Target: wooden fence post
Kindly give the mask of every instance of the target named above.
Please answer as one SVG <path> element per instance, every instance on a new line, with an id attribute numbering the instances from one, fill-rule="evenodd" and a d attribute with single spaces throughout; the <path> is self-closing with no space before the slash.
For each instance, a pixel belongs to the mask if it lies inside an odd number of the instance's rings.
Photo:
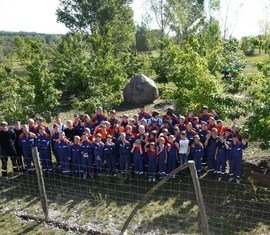
<path id="1" fill-rule="evenodd" d="M 44 181 L 42 169 L 40 164 L 40 160 L 38 151 L 37 147 L 33 147 L 32 150 L 33 159 L 36 171 L 37 179 L 39 188 L 40 198 L 44 215 L 46 223 L 47 222 L 49 221 L 48 209 L 47 198 Z"/>
<path id="2" fill-rule="evenodd" d="M 204 235 L 208 235 L 209 233 L 208 222 L 205 207 L 202 193 L 195 165 L 195 163 L 193 160 L 189 160 L 188 163 L 192 178 L 195 190 L 196 196 L 197 201 L 200 213 L 201 221 L 201 226 L 202 232 Z"/>

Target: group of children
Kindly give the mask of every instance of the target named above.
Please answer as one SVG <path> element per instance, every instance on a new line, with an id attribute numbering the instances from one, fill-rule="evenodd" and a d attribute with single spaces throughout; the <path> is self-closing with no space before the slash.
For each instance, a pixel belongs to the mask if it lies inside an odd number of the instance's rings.
<path id="1" fill-rule="evenodd" d="M 184 164 L 189 160 L 194 160 L 198 175 L 204 170 L 211 175 L 216 175 L 219 180 L 224 179 L 227 167 L 229 171 L 229 181 L 236 179 L 236 183 L 240 183 L 240 178 L 243 149 L 247 147 L 247 143 L 241 137 L 237 126 L 234 122 L 231 127 L 225 126 L 214 111 L 208 113 L 208 106 L 203 106 L 202 113 L 197 116 L 191 111 L 185 116 L 178 116 L 174 114 L 172 109 L 168 109 L 165 115 L 161 116 L 156 110 L 151 114 L 145 111 L 145 107 L 141 105 L 140 112 L 131 118 L 126 114 L 119 118 L 115 110 L 111 110 L 108 118 L 100 106 L 92 117 L 88 115 L 75 115 L 73 120 L 68 120 L 64 125 L 59 117 L 55 117 L 55 123 L 51 129 L 43 123 L 42 117 L 37 120 L 29 119 L 28 124 L 21 127 L 20 122 L 16 122 L 13 128 L 8 128 L 7 122 L 2 122 L 2 129 L 0 133 L 0 139 L 2 167 L 2 175 L 5 176 L 7 171 L 7 158 L 11 157 L 14 171 L 23 167 L 22 155 L 27 174 L 31 174 L 31 170 L 33 158 L 31 148 L 37 146 L 39 153 L 43 171 L 49 173 L 53 171 L 53 165 L 52 156 L 54 156 L 57 166 L 62 174 L 67 175 L 73 174 L 78 177 L 83 178 L 94 177 L 106 172 L 112 177 L 116 177 L 119 171 L 123 177 L 129 177 L 131 172 L 137 178 L 143 178 L 147 172 L 149 181 L 156 181 L 157 178 L 161 179 L 178 167 Z"/>

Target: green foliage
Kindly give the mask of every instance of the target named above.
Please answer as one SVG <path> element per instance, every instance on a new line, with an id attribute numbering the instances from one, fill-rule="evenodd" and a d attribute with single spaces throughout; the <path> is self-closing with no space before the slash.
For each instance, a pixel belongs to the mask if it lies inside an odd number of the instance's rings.
<path id="1" fill-rule="evenodd" d="M 223 55 L 224 59 L 223 70 L 222 72 L 227 71 L 229 72 L 229 76 L 223 79 L 226 85 L 226 88 L 227 92 L 234 94 L 235 94 L 242 91 L 238 90 L 241 82 L 244 77 L 243 73 L 242 73 L 246 65 L 246 60 L 245 62 L 243 56 L 239 55 L 238 51 L 239 49 L 239 44 L 238 40 L 234 38 L 230 38 L 230 39 L 224 42 Z"/>
<path id="2" fill-rule="evenodd" d="M 262 72 L 265 76 L 270 77 L 270 59 L 267 60 L 267 61 L 263 63 L 263 62 L 258 63 L 257 66 L 258 70 Z"/>
<path id="3" fill-rule="evenodd" d="M 47 51 L 43 41 L 38 39 L 32 39 L 28 37 L 24 40 L 20 37 L 16 37 L 15 40 L 17 48 L 17 55 L 22 65 L 26 67 L 27 73 L 27 81 L 32 88 L 32 90 L 34 97 L 33 101 L 34 111 L 38 114 L 40 114 L 48 118 L 50 117 L 54 109 L 60 104 L 58 101 L 60 97 L 61 92 L 54 87 L 54 81 L 51 75 L 48 64 Z"/>
<path id="4" fill-rule="evenodd" d="M 133 12 L 130 5 L 132 0 L 95 0 L 97 1 L 87 0 L 82 1 L 80 0 L 60 0 L 60 6 L 57 10 L 57 20 L 62 23 L 73 32 L 80 32 L 87 33 L 91 35 L 99 35 L 103 37 L 108 42 L 112 43 L 117 51 L 122 51 L 134 44 L 134 37 L 135 29 L 133 19 Z"/>
<path id="5" fill-rule="evenodd" d="M 175 33 L 175 37 L 176 43 L 183 46 L 188 40 L 189 36 L 196 34 L 201 29 L 204 22 L 205 17 L 204 4 L 205 0 L 184 0 L 180 1 L 176 0 L 167 0 L 169 5 L 168 10 L 166 14 L 170 17 L 170 26 L 171 30 Z"/>
<path id="6" fill-rule="evenodd" d="M 242 38 L 241 45 L 241 50 L 243 50 L 243 51 L 246 56 L 250 56 L 254 55 L 256 47 L 255 43 L 254 42 L 256 41 L 254 37 L 249 36 L 247 37 Z"/>
<path id="7" fill-rule="evenodd" d="M 12 123 L 17 120 L 26 121 L 27 118 L 35 114 L 33 104 L 34 98 L 33 87 L 28 83 L 27 79 L 18 77 L 11 72 L 8 72 L 6 67 L 4 65 L 0 65 L 0 108 L 1 112 L 0 113 L 1 119 Z"/>
<path id="8" fill-rule="evenodd" d="M 270 90 L 270 77 L 267 77 L 262 74 L 258 73 L 251 76 L 250 85 L 247 90 L 250 99 L 247 103 L 247 112 L 251 114 L 248 118 L 246 124 L 246 128 L 251 140 L 258 141 L 258 140 L 262 141 L 261 146 L 262 148 L 266 149 L 270 148 L 270 135 L 269 137 L 270 129 L 270 102 L 269 98 Z"/>
<path id="9" fill-rule="evenodd" d="M 169 78 L 171 71 L 171 66 L 173 65 L 174 61 L 175 55 L 172 50 L 169 49 L 173 46 L 173 44 L 172 40 L 166 40 L 163 44 L 162 49 L 163 47 L 163 49 L 159 51 L 159 56 L 157 57 L 152 56 L 152 68 L 155 72 L 157 76 L 156 78 L 156 82 L 165 84 L 169 82 Z"/>
<path id="10" fill-rule="evenodd" d="M 63 40 L 55 54 L 52 65 L 54 73 L 54 78 L 57 82 L 57 87 L 66 90 L 65 95 L 74 95 L 75 99 L 73 103 L 75 107 L 89 111 L 93 111 L 99 104 L 107 108 L 119 104 L 122 100 L 122 90 L 127 78 L 126 70 L 124 68 L 125 64 L 125 60 L 121 60 L 121 53 L 117 58 L 113 52 L 113 48 L 110 43 L 99 42 L 96 37 L 94 38 L 90 36 L 83 36 L 80 34 L 68 34 Z M 94 45 L 99 45 L 97 50 L 92 47 L 92 40 L 95 40 Z"/>
<path id="11" fill-rule="evenodd" d="M 175 45 L 166 48 L 164 52 L 164 56 L 167 60 L 167 69 L 165 73 L 168 80 L 173 82 L 176 85 L 177 89 L 173 91 L 167 90 L 166 95 L 174 100 L 178 109 L 182 113 L 186 113 L 190 109 L 199 111 L 203 105 L 207 104 L 210 107 L 214 108 L 223 115 L 229 115 L 231 108 L 238 104 L 236 101 L 228 97 L 224 94 L 221 80 L 218 79 L 212 75 L 208 68 L 207 59 L 200 56 L 196 47 L 194 50 L 195 45 L 199 46 L 198 42 L 195 40 L 186 46 L 185 50 L 181 50 L 179 46 Z"/>
<path id="12" fill-rule="evenodd" d="M 136 49 L 139 51 L 149 51 L 150 49 L 150 44 L 148 36 L 148 32 L 147 28 L 143 25 L 142 26 L 138 26 L 137 28 L 136 35 Z"/>
<path id="13" fill-rule="evenodd" d="M 202 30 L 199 35 L 198 44 L 200 45 L 197 45 L 199 54 L 206 59 L 208 66 L 207 66 L 211 74 L 216 75 L 219 73 L 224 63 L 225 58 L 223 56 L 223 48 L 219 23 L 217 20 L 212 19 L 210 22 L 205 23 L 205 27 Z"/>

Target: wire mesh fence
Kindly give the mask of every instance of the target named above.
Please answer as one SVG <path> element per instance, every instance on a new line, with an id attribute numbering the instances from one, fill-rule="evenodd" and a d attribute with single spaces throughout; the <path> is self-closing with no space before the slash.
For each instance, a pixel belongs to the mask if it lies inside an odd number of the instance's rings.
<path id="1" fill-rule="evenodd" d="M 147 172 L 137 177 L 132 171 L 127 171 L 124 177 L 120 172 L 113 176 L 106 167 L 96 175 L 95 171 L 85 179 L 75 174 L 76 165 L 71 165 L 72 172 L 69 176 L 62 174 L 55 165 L 53 172 L 44 174 L 44 181 L 47 194 L 50 220 L 59 221 L 72 226 L 102 233 L 119 234 L 122 227 L 135 205 L 157 182 L 148 182 Z M 218 181 L 207 176 L 202 176 L 200 182 L 208 219 L 210 234 L 260 233 L 270 233 L 270 188 L 254 186 L 246 184 L 237 184 L 225 181 Z M 192 179 L 188 171 L 176 175 L 155 192 L 139 210 L 129 225 L 128 230 L 130 234 L 143 234 L 147 233 L 162 234 L 201 233 L 200 216 Z M 16 207 L 10 209 L 19 214 L 42 217 L 43 213 L 39 198 L 39 190 L 36 174 L 26 175 L 22 173 L 12 175 L 7 179 L 0 177 L 0 198 L 2 204 L 17 201 Z"/>

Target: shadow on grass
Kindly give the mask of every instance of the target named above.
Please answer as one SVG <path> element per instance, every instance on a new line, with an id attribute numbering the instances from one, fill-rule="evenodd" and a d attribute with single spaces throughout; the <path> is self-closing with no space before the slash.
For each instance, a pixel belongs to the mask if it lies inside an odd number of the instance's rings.
<path id="1" fill-rule="evenodd" d="M 246 232 L 247 233 L 253 231 L 261 222 L 268 227 L 270 224 L 270 188 L 256 187 L 244 184 L 236 184 L 222 181 L 220 182 L 213 179 L 204 178 L 200 180 L 209 222 L 210 231 L 214 233 L 227 234 Z M 53 173 L 50 177 L 44 177 L 48 199 L 49 199 L 49 207 L 54 204 L 65 207 L 67 211 L 72 211 L 76 206 L 84 201 L 88 202 L 89 207 L 98 208 L 99 204 L 115 207 L 117 213 L 126 206 L 130 206 L 130 211 L 135 205 L 155 184 L 142 179 L 136 179 L 132 178 L 122 179 L 121 177 L 114 179 L 105 174 L 101 176 L 85 180 L 70 176 L 66 177 L 57 173 Z M 176 178 L 169 181 L 151 196 L 149 201 L 142 208 L 138 215 L 141 220 L 139 227 L 135 222 L 131 222 L 130 228 L 134 228 L 134 233 L 143 233 L 149 231 L 159 231 L 159 233 L 176 233 L 180 231 L 183 233 L 188 233 L 199 232 L 199 217 L 195 194 L 191 178 L 188 176 L 177 176 Z M 39 196 L 37 181 L 35 175 L 27 176 L 22 174 L 10 178 L 9 180 L 0 179 L 0 197 L 5 199 L 5 203 L 22 199 L 26 202 L 28 207 L 37 203 L 34 199 Z M 126 215 L 121 219 L 125 220 Z M 167 203 L 172 200 L 171 204 Z"/>

